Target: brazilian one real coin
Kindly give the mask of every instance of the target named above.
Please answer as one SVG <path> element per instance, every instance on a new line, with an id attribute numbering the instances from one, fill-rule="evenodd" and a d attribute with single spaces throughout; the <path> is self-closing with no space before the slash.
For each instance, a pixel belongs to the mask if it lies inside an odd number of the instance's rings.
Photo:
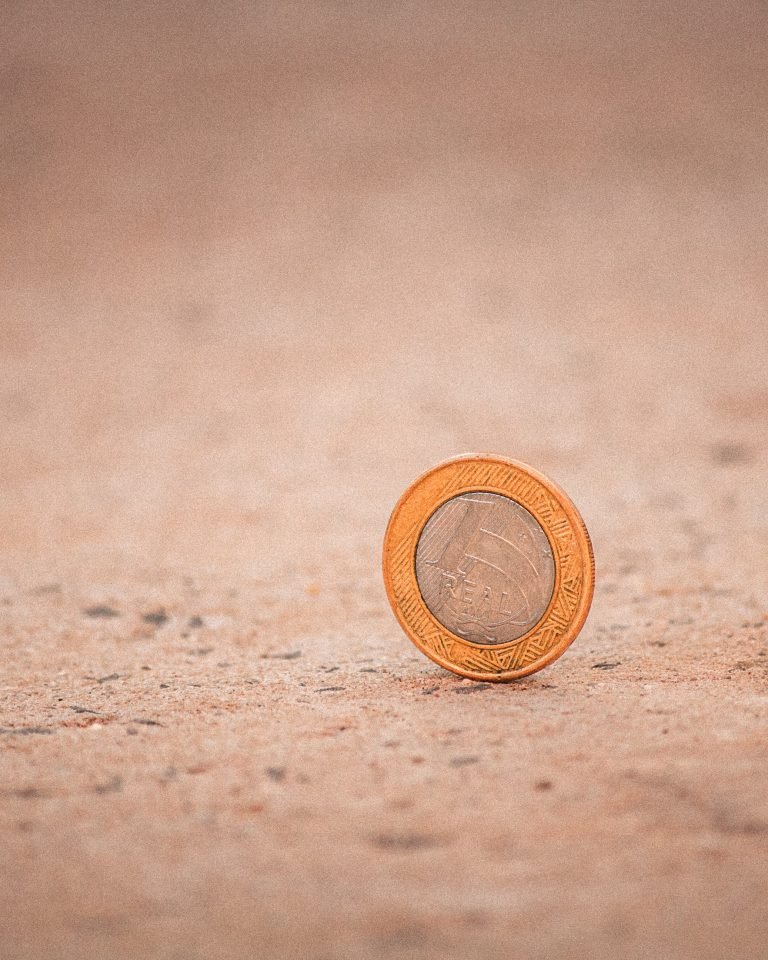
<path id="1" fill-rule="evenodd" d="M 468 455 L 445 461 L 421 476 L 408 488 L 394 508 L 385 536 L 383 558 L 384 579 L 390 603 L 404 631 L 421 651 L 442 666 L 462 676 L 482 681 L 508 681 L 533 673 L 557 659 L 577 636 L 588 615 L 594 588 L 594 560 L 589 535 L 576 507 L 556 484 L 525 464 L 495 455 Z"/>

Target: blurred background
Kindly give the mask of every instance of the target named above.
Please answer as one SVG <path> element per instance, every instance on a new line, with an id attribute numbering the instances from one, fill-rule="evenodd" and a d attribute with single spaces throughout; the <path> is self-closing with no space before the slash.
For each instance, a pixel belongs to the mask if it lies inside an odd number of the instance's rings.
<path id="1" fill-rule="evenodd" d="M 17 3 L 6 7 L 3 49 L 3 405 L 6 448 L 1 522 L 16 562 L 82 566 L 229 563 L 246 574 L 362 553 L 370 563 L 391 504 L 412 476 L 446 455 L 485 448 L 529 460 L 569 484 L 598 525 L 644 496 L 716 497 L 720 463 L 756 457 L 750 433 L 768 416 L 766 372 L 766 10 L 758 3 L 422 3 Z"/>
<path id="2" fill-rule="evenodd" d="M 387 611 L 377 564 L 389 510 L 408 482 L 439 459 L 466 451 L 494 451 L 530 462 L 563 484 L 582 511 L 595 540 L 599 587 L 582 648 L 586 685 L 592 660 L 643 654 L 622 691 L 668 679 L 670 659 L 648 643 L 673 644 L 680 674 L 709 687 L 669 690 L 663 708 L 674 714 L 689 695 L 700 718 L 683 732 L 671 757 L 701 756 L 681 791 L 707 786 L 718 752 L 698 754 L 696 725 L 712 749 L 724 724 L 739 766 L 721 770 L 725 798 L 764 797 L 754 724 L 765 711 L 764 674 L 744 667 L 752 713 L 727 727 L 735 705 L 724 677 L 745 643 L 763 644 L 767 600 L 768 237 L 768 13 L 760 2 L 431 2 L 131 2 L 19 0 L 3 8 L 0 281 L 2 587 L 6 600 L 7 723 L 41 724 L 39 692 L 53 676 L 138 671 L 143 661 L 184 664 L 177 633 L 160 648 L 141 634 L 116 668 L 107 651 L 125 634 L 95 634 L 79 610 L 100 603 L 145 613 L 152 603 L 184 623 L 206 599 L 208 614 L 229 617 L 229 660 L 298 648 L 324 656 L 406 657 L 406 643 Z M 680 879 L 655 846 L 642 853 L 648 868 L 623 900 L 614 885 L 629 869 L 620 849 L 595 833 L 590 849 L 604 871 L 583 882 L 605 910 L 590 928 L 578 890 L 585 873 L 575 845 L 567 878 L 554 848 L 532 870 L 491 883 L 475 913 L 483 916 L 558 877 L 565 926 L 536 949 L 539 913 L 527 914 L 528 956 L 569 956 L 576 926 L 595 956 L 644 956 L 640 928 L 658 922 L 626 905 L 669 893 Z M 731 860 L 715 893 L 695 857 L 685 880 L 690 893 L 672 922 L 675 956 L 722 956 L 725 942 L 757 957 L 757 935 L 748 924 L 737 934 L 725 921 L 766 892 L 757 865 L 747 879 Z M 350 940 L 355 956 L 446 956 L 451 943 L 420 938 L 418 919 L 377 940 Z M 34 897 L 58 885 L 14 832 L 5 869 Z M 310 956 L 308 943 L 334 944 L 307 921 L 292 940 L 280 926 L 264 954 Z M 609 697 L 580 729 L 592 744 L 633 722 Z M 392 875 L 333 861 L 351 884 L 390 905 Z M 55 746 L 45 760 L 8 755 L 24 790 L 62 767 Z M 9 822 L 52 824 L 41 850 L 55 849 L 79 801 L 52 814 L 13 813 Z M 620 792 L 606 754 L 601 792 L 585 817 L 600 820 Z M 291 867 L 274 867 L 272 893 L 300 884 L 302 852 Z M 88 899 L 84 877 L 72 866 L 73 902 L 55 921 L 78 943 L 63 917 Z M 753 808 L 739 837 L 764 842 L 767 812 Z M 303 904 L 334 926 L 339 916 L 315 886 Z M 558 771 L 575 757 L 566 729 L 549 759 Z M 428 866 L 407 876 L 436 911 Z M 475 955 L 501 950 L 501 929 L 490 927 Z M 94 876 L 109 878 L 114 851 L 99 848 Z M 108 948 L 113 958 L 155 941 L 129 938 Z M 433 677 L 433 666 L 405 658 L 397 668 Z M 713 897 L 723 904 L 715 932 L 704 908 Z M 105 825 L 84 815 L 83 836 L 100 837 Z M 33 930 L 35 914 L 15 904 L 21 930 Z M 672 788 L 656 797 L 659 814 L 679 794 Z M 297 828 L 307 857 L 318 833 Z M 96 920 L 86 936 L 110 938 Z M 635 730 L 625 750 L 643 753 Z M 209 930 L 218 922 L 194 901 Z"/>

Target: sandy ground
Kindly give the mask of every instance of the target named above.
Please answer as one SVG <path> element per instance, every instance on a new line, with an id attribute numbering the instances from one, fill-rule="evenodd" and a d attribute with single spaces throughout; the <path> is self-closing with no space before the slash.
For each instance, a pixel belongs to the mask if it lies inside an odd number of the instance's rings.
<path id="1" fill-rule="evenodd" d="M 768 361 L 766 12 L 759 4 L 583 3 L 34 3 L 6 6 L 2 45 L 2 441 L 0 465 L 0 954 L 4 959 L 339 960 L 765 958 L 768 933 Z M 400 632 L 385 600 L 378 559 L 389 510 L 408 482 L 439 459 L 468 450 L 492 450 L 530 462 L 564 485 L 593 533 L 598 581 L 591 619 L 566 656 L 542 673 L 507 687 L 464 682 L 421 657 Z"/>

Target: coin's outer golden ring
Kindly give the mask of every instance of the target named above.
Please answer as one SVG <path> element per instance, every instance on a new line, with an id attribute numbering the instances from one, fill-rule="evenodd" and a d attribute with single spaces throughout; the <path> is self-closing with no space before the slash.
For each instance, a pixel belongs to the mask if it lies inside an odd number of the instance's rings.
<path id="1" fill-rule="evenodd" d="M 501 682 L 513 680 L 534 673 L 560 657 L 580 631 L 590 610 L 594 587 L 594 558 L 590 538 L 578 510 L 559 486 L 526 464 L 496 455 L 469 454 L 444 461 L 416 479 L 400 498 L 393 511 L 384 537 L 383 570 L 388 599 L 403 630 L 423 653 L 448 670 L 470 679 Z M 523 636 L 505 644 L 485 645 L 467 640 L 446 629 L 431 613 L 423 599 L 417 583 L 415 564 L 416 549 L 422 530 L 433 513 L 447 501 L 463 493 L 480 491 L 500 494 L 514 500 L 530 512 L 543 529 L 551 545 L 555 566 L 555 582 L 550 603 L 540 620 Z"/>

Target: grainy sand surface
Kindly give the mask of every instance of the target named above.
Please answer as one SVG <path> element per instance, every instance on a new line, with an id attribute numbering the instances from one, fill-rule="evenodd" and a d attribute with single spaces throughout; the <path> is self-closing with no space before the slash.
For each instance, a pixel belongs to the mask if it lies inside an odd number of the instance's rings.
<path id="1" fill-rule="evenodd" d="M 33 1 L 4 8 L 2 99 L 0 578 L 0 954 L 4 960 L 445 960 L 451 958 L 558 960 L 760 960 L 768 942 L 768 377 L 766 12 L 759 3 L 118 3 Z M 422 657 L 400 632 L 386 602 L 379 569 L 380 544 L 391 507 L 407 483 L 439 458 L 486 449 L 528 461 L 564 485 L 593 533 L 598 575 L 593 613 L 573 647 L 548 670 L 508 687 L 463 682 Z"/>

